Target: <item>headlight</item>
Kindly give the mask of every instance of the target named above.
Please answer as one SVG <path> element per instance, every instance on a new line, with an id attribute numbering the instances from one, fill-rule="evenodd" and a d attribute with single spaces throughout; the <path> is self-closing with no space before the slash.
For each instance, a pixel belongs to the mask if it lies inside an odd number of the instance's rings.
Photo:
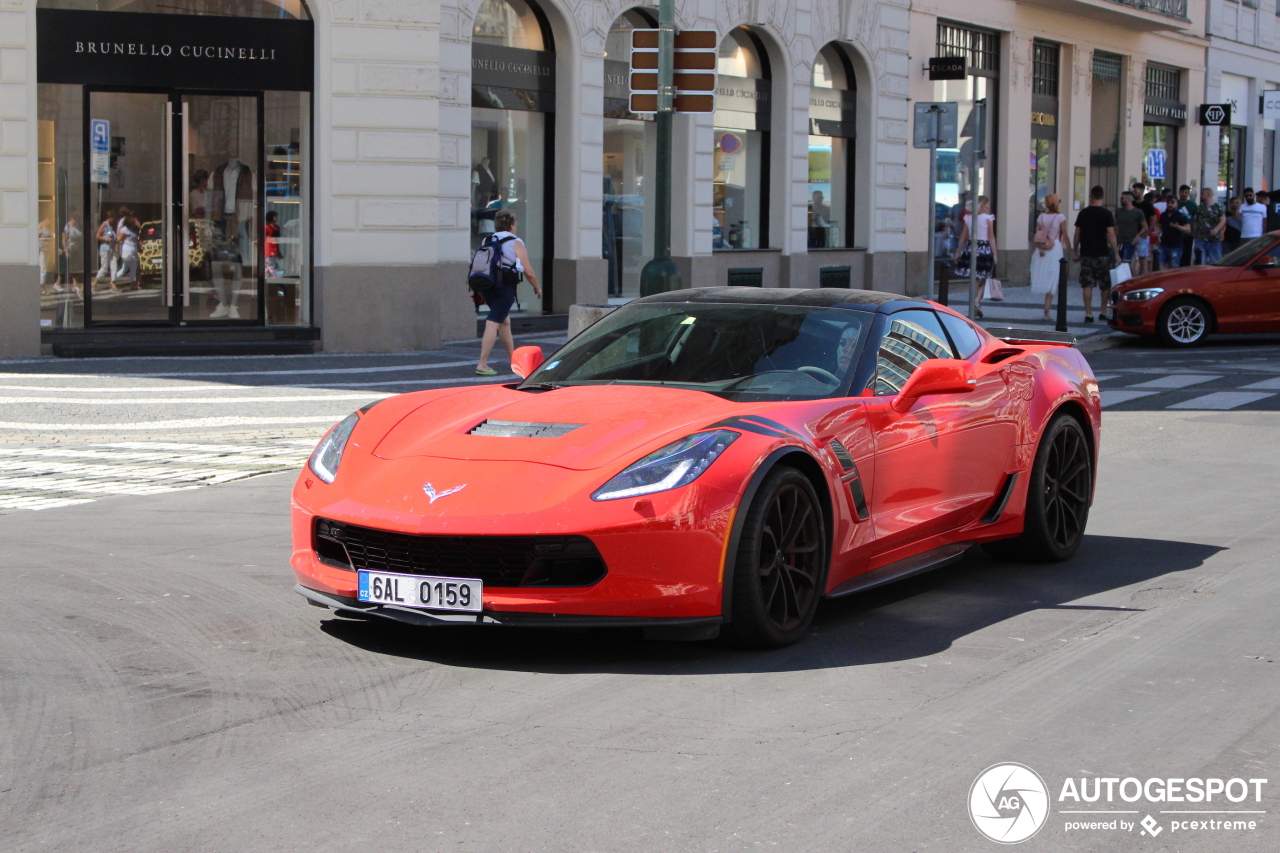
<path id="1" fill-rule="evenodd" d="M 639 496 L 682 487 L 699 477 L 740 434 L 728 430 L 697 433 L 668 445 L 641 459 L 610 480 L 592 495 L 593 500 L 601 501 Z"/>
<path id="2" fill-rule="evenodd" d="M 314 450 L 309 460 L 309 467 L 324 483 L 332 483 L 335 478 L 345 446 L 360 417 L 359 413 L 352 413 L 328 432 Z"/>
<path id="3" fill-rule="evenodd" d="M 1146 301 L 1155 297 L 1164 292 L 1164 288 L 1144 288 L 1131 291 L 1124 294 L 1125 301 Z"/>

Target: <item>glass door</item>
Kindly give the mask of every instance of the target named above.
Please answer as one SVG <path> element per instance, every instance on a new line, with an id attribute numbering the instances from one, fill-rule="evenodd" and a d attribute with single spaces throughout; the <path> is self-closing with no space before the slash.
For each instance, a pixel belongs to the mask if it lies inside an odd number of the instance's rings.
<path id="1" fill-rule="evenodd" d="M 97 247 L 90 260 L 96 271 L 87 276 L 85 315 L 87 325 L 115 325 L 171 323 L 172 279 L 167 261 L 166 238 L 170 234 L 172 153 L 170 133 L 172 106 L 166 93 L 88 91 L 86 123 L 106 139 L 93 140 L 103 150 L 94 157 L 87 174 L 87 223 Z"/>
<path id="2" fill-rule="evenodd" d="M 189 248 L 181 277 L 181 312 L 186 323 L 259 321 L 261 314 L 263 255 L 261 132 L 262 120 L 260 95 L 181 94 L 181 137 L 182 232 Z"/>

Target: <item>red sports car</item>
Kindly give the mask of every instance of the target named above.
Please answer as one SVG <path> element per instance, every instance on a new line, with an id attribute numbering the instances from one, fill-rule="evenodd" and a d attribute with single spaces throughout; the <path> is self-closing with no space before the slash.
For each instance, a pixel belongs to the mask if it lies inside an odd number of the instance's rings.
<path id="1" fill-rule="evenodd" d="M 320 442 L 292 491 L 292 527 L 297 591 L 316 605 L 422 625 L 639 626 L 651 637 L 697 639 L 723 632 L 744 645 L 781 647 L 803 635 L 822 597 L 843 595 L 942 565 L 978 542 L 1011 559 L 1064 560 L 1080 543 L 1092 498 L 1101 412 L 1097 384 L 1081 352 L 1051 334 L 1008 330 L 1002 340 L 933 302 L 868 291 L 747 288 L 687 289 L 632 301 L 578 335 L 543 363 L 541 349 L 520 348 L 512 361 L 521 383 L 424 391 L 389 398 L 345 418 Z"/>
<path id="2" fill-rule="evenodd" d="M 1131 279 L 1111 291 L 1112 316 L 1107 323 L 1119 331 L 1158 337 L 1164 344 L 1181 347 L 1202 344 L 1211 333 L 1280 332 L 1280 231 L 1249 240 L 1214 264 L 1179 268 L 1151 273 Z"/>

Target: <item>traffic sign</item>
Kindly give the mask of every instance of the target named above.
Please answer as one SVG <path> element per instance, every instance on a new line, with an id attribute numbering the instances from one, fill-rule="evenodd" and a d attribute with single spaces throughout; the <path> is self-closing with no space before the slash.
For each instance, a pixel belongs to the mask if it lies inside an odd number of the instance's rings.
<path id="1" fill-rule="evenodd" d="M 718 56 L 718 40 L 714 30 L 686 30 L 674 33 L 673 76 L 673 107 L 676 112 L 707 113 L 714 111 L 715 72 Z M 634 29 L 632 33 L 632 44 L 630 86 L 631 91 L 630 111 L 634 113 L 652 113 L 658 111 L 659 76 L 657 72 L 659 58 L 659 29 Z"/>
<path id="2" fill-rule="evenodd" d="M 1147 178 L 1153 180 L 1166 180 L 1166 151 L 1163 149 L 1148 149 L 1146 159 L 1146 166 Z"/>
<path id="3" fill-rule="evenodd" d="M 109 184 L 110 144 L 110 124 L 108 120 L 90 119 L 90 148 L 91 156 L 90 160 L 91 182 L 101 184 Z"/>
<path id="4" fill-rule="evenodd" d="M 1199 124 L 1203 126 L 1227 126 L 1231 124 L 1232 105 L 1228 103 L 1221 104 L 1202 104 L 1199 108 Z"/>
<path id="5" fill-rule="evenodd" d="M 914 148 L 938 148 L 947 149 L 956 148 L 958 144 L 958 102 L 915 102 L 914 107 Z M 935 129 L 935 115 L 937 124 Z"/>

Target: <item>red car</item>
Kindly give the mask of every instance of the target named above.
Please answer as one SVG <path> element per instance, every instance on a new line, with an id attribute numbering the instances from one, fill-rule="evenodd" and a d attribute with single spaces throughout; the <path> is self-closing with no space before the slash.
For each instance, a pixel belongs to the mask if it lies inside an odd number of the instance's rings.
<path id="1" fill-rule="evenodd" d="M 995 337 L 952 311 L 923 300 L 867 291 L 742 288 L 684 290 L 635 300 L 581 333 L 543 363 L 541 349 L 522 347 L 512 361 L 521 383 L 425 391 L 388 398 L 351 415 L 326 434 L 297 480 L 292 497 L 293 564 L 300 593 L 316 605 L 422 625 L 639 626 L 651 637 L 698 639 L 724 632 L 743 645 L 782 646 L 802 636 L 823 596 L 843 595 L 942 565 L 982 542 L 1002 557 L 1046 561 L 1069 558 L 1080 543 L 1092 499 L 1101 410 L 1097 384 L 1082 354 L 1064 341 L 1031 332 Z"/>
<path id="2" fill-rule="evenodd" d="M 1211 333 L 1239 333 L 1280 331 L 1280 231 L 1249 240 L 1214 264 L 1170 269 L 1139 276 L 1114 288 L 1111 293 L 1112 316 L 1107 322 L 1114 330 L 1155 337 L 1167 345 L 1181 347 L 1202 344 Z"/>

